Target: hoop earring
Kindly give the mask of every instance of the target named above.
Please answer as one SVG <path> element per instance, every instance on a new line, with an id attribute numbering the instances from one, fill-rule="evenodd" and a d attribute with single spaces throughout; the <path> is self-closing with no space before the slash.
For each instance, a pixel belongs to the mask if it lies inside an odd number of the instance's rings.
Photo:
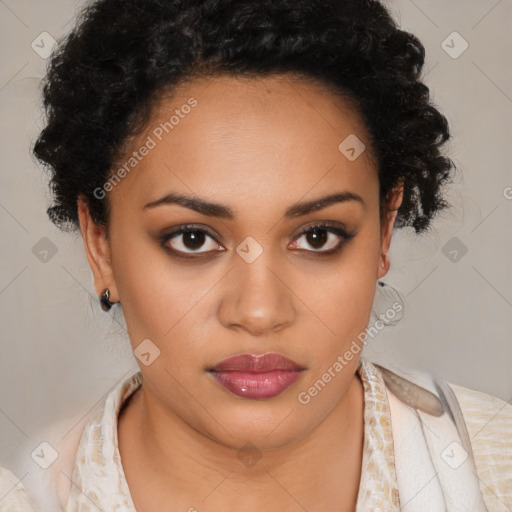
<path id="1" fill-rule="evenodd" d="M 107 287 L 106 289 L 104 289 L 100 297 L 100 304 L 103 310 L 107 312 L 109 311 L 114 304 L 114 303 L 110 302 L 109 297 L 110 299 L 110 291 Z"/>
<path id="2" fill-rule="evenodd" d="M 401 293 L 394 287 L 382 281 L 378 280 L 373 304 L 371 314 L 374 318 L 375 321 L 380 320 L 385 326 L 390 325 L 395 325 L 403 318 L 405 309 L 405 299 Z"/>

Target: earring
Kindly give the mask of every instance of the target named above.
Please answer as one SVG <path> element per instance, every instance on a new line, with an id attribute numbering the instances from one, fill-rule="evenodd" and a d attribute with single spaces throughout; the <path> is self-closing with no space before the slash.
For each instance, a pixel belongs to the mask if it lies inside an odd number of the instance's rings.
<path id="1" fill-rule="evenodd" d="M 100 297 L 100 302 L 101 306 L 104 311 L 109 311 L 113 305 L 114 303 L 110 302 L 109 297 L 110 299 L 110 291 L 107 287 L 106 289 L 104 289 Z"/>
<path id="2" fill-rule="evenodd" d="M 373 304 L 371 313 L 373 317 L 374 321 L 380 320 L 385 325 L 395 325 L 401 320 L 404 314 L 405 306 L 405 299 L 401 293 L 394 287 L 382 281 L 378 280 Z"/>

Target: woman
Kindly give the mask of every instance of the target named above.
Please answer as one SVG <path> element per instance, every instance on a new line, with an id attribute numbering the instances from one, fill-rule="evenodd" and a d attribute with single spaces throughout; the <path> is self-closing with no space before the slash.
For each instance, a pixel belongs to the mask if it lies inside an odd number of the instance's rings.
<path id="1" fill-rule="evenodd" d="M 140 371 L 122 381 L 84 422 L 80 437 L 58 448 L 59 458 L 39 499 L 69 512 L 95 510 L 284 511 L 451 510 L 493 511 L 512 506 L 512 407 L 501 400 L 416 372 L 392 371 L 362 359 L 376 287 L 389 270 L 389 249 L 394 228 L 409 226 L 419 233 L 427 230 L 435 214 L 446 206 L 441 187 L 450 180 L 453 164 L 441 151 L 450 134 L 445 117 L 430 103 L 428 88 L 420 81 L 425 49 L 415 37 L 399 29 L 383 5 L 375 1 L 204 0 L 198 1 L 99 0 L 85 10 L 77 26 L 52 57 L 44 92 L 48 122 L 34 147 L 34 155 L 50 169 L 54 200 L 48 215 L 59 227 L 80 229 L 102 309 L 121 308 Z M 385 323 L 402 310 L 397 300 L 377 320 Z"/>

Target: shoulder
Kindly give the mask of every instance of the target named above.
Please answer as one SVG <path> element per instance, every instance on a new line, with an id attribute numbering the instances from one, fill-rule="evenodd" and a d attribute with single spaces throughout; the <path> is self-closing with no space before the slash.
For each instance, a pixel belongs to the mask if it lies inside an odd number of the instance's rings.
<path id="1" fill-rule="evenodd" d="M 0 510 L 3 512 L 30 512 L 35 511 L 34 505 L 27 492 L 20 478 L 17 478 L 15 474 L 6 468 L 0 467 Z"/>
<path id="2" fill-rule="evenodd" d="M 490 512 L 499 511 L 507 511 L 512 504 L 512 405 L 497 397 L 461 386 L 449 383 L 455 394 L 460 406 L 466 425 L 470 439 L 481 489 Z"/>
<path id="3" fill-rule="evenodd" d="M 389 391 L 398 398 L 393 403 L 396 408 L 401 402 L 410 407 L 415 408 L 426 418 L 444 417 L 443 410 L 447 405 L 454 410 L 456 420 L 450 416 L 460 433 L 460 428 L 467 430 L 469 441 L 467 449 L 472 451 L 476 483 L 479 487 L 488 512 L 511 512 L 512 498 L 512 405 L 494 396 L 451 383 L 433 374 L 410 367 L 395 367 L 391 370 L 376 364 Z M 437 441 L 439 432 L 431 431 Z M 441 402 L 441 415 L 437 408 Z M 429 434 L 428 428 L 423 434 Z"/>
<path id="4" fill-rule="evenodd" d="M 14 473 L 22 478 L 23 488 L 22 494 L 29 497 L 32 507 L 27 506 L 18 510 L 29 512 L 45 512 L 62 510 L 72 484 L 71 478 L 74 460 L 82 429 L 87 418 L 74 421 L 75 425 L 71 428 L 69 420 L 65 419 L 54 420 L 51 424 L 43 426 L 28 440 L 19 449 L 13 465 L 13 469 L 10 475 L 4 476 L 4 481 L 8 477 L 13 478 Z M 16 512 L 17 508 L 4 508 L 4 501 L 0 499 L 0 512 Z M 0 498 L 2 495 L 2 489 L 0 485 Z"/>
<path id="5" fill-rule="evenodd" d="M 138 371 L 127 378 L 126 376 L 131 370 L 120 378 L 84 416 L 82 410 L 71 416 L 53 420 L 51 424 L 42 426 L 31 438 L 24 443 L 18 451 L 10 471 L 0 468 L 0 512 L 52 512 L 65 509 L 75 483 L 75 472 L 88 465 L 77 459 L 80 446 L 83 445 L 83 449 L 98 450 L 103 441 L 96 438 L 100 427 L 115 429 L 115 419 L 124 400 L 142 381 L 142 374 Z M 19 507 L 15 508 L 14 496 L 17 500 L 24 499 L 29 501 L 30 505 L 22 501 Z M 34 464 L 34 452 L 37 458 L 41 458 L 46 464 Z M 9 503 L 1 497 L 9 494 Z M 115 437 L 116 431 L 110 431 L 110 437 Z M 15 475 L 22 477 L 17 479 Z"/>

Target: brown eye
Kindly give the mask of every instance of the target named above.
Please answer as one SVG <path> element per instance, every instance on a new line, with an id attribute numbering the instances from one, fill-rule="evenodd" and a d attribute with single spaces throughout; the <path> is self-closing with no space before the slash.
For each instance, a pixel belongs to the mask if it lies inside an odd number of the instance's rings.
<path id="1" fill-rule="evenodd" d="M 196 250 L 200 248 L 204 244 L 206 236 L 204 232 L 198 231 L 189 231 L 182 234 L 183 238 L 182 239 L 182 244 L 187 248 L 192 250 Z"/>
<path id="2" fill-rule="evenodd" d="M 324 229 L 320 229 L 316 227 L 305 234 L 307 242 L 316 249 L 320 249 L 326 243 L 329 238 L 329 233 Z"/>
<path id="3" fill-rule="evenodd" d="M 345 230 L 338 227 L 325 224 L 318 224 L 310 227 L 304 230 L 300 235 L 293 243 L 293 248 L 296 249 L 324 254 L 328 254 L 339 251 L 345 243 L 352 238 L 355 234 L 348 234 Z M 304 243 L 298 242 L 304 238 Z"/>
<path id="4" fill-rule="evenodd" d="M 185 226 L 162 237 L 161 244 L 165 247 L 176 253 L 191 254 L 195 253 L 202 254 L 213 251 L 218 251 L 220 246 L 215 240 L 212 234 L 205 230 L 195 227 Z M 200 249 L 206 247 L 205 251 Z"/>

